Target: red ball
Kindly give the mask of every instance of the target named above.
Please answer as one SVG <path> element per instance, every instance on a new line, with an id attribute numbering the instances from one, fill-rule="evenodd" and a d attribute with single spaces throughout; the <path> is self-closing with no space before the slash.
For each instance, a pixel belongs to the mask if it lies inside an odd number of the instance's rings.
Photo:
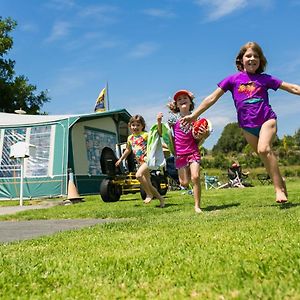
<path id="1" fill-rule="evenodd" d="M 194 134 L 195 133 L 197 134 L 199 132 L 199 128 L 202 126 L 204 126 L 207 130 L 209 126 L 207 119 L 203 118 L 200 119 L 194 122 L 193 127 Z"/>

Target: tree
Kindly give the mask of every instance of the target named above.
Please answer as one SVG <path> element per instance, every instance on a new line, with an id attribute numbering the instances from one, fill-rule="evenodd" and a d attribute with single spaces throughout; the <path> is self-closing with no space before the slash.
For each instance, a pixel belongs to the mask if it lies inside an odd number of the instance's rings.
<path id="1" fill-rule="evenodd" d="M 15 21 L 10 18 L 3 19 L 0 15 L 0 111 L 12 113 L 16 110 L 21 108 L 30 114 L 39 114 L 40 109 L 43 105 L 45 103 L 50 101 L 46 91 L 41 91 L 40 93 L 36 93 L 37 86 L 28 83 L 28 78 L 23 75 L 15 76 L 14 65 L 15 67 L 15 61 L 10 59 L 5 59 L 4 56 L 13 48 L 13 40 L 9 33 L 14 30 L 17 25 L 16 21 Z"/>
<path id="2" fill-rule="evenodd" d="M 300 147 L 300 129 L 298 129 L 295 133 L 293 137 L 294 137 L 295 145 L 298 147 Z"/>
<path id="3" fill-rule="evenodd" d="M 225 127 L 217 143 L 213 148 L 212 151 L 214 155 L 219 152 L 224 153 L 236 152 L 238 153 L 242 152 L 243 148 L 245 147 L 247 143 L 245 139 L 242 134 L 241 130 L 238 125 L 237 123 L 230 123 L 225 126 Z"/>

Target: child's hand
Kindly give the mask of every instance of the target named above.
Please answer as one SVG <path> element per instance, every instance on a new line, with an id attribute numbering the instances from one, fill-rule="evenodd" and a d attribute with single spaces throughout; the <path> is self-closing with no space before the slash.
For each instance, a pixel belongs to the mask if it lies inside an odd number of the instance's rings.
<path id="1" fill-rule="evenodd" d="M 160 123 L 162 122 L 163 114 L 162 112 L 159 112 L 157 116 L 157 122 Z"/>
<path id="2" fill-rule="evenodd" d="M 193 137 L 199 142 L 200 142 L 206 139 L 210 134 L 210 132 L 208 128 L 207 128 L 203 125 L 201 125 L 198 129 L 196 133 L 193 129 L 192 131 Z"/>
<path id="3" fill-rule="evenodd" d="M 115 165 L 117 168 L 120 164 L 122 160 L 120 159 L 116 161 Z"/>
<path id="4" fill-rule="evenodd" d="M 186 126 L 191 123 L 195 120 L 195 116 L 194 118 L 193 114 L 189 114 L 191 115 L 188 115 L 182 118 L 180 121 L 183 126 Z"/>

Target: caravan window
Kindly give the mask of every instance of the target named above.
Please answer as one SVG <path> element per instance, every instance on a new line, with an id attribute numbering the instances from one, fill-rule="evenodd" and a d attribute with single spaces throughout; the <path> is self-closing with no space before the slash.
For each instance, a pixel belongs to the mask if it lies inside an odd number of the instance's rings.
<path id="1" fill-rule="evenodd" d="M 20 177 L 21 170 L 20 161 L 19 159 L 10 159 L 10 149 L 12 145 L 16 143 L 21 141 L 26 142 L 35 146 L 35 156 L 29 158 L 25 160 L 25 176 L 30 177 L 43 176 L 48 175 L 49 170 L 48 169 L 50 157 L 51 127 L 53 126 L 40 126 L 34 127 L 8 129 L 2 130 L 0 145 L 2 144 L 2 152 L 0 156 L 0 177 Z"/>
<path id="2" fill-rule="evenodd" d="M 51 125 L 45 126 L 34 127 L 30 129 L 29 139 L 29 143 L 36 147 L 36 151 L 35 156 L 28 159 L 26 171 L 28 177 L 34 176 L 32 177 L 41 176 L 47 176 L 49 172 L 48 171 L 49 161 L 50 157 Z"/>
<path id="3" fill-rule="evenodd" d="M 88 165 L 89 163 L 88 170 L 90 175 L 102 175 L 100 160 L 101 154 L 104 147 L 109 147 L 115 151 L 116 143 L 116 134 L 106 131 L 95 128 L 85 127 L 84 135 L 85 135 L 88 160 Z"/>
<path id="4" fill-rule="evenodd" d="M 21 170 L 20 167 L 20 163 L 19 159 L 10 159 L 10 149 L 12 145 L 18 142 L 22 142 L 26 141 L 26 129 L 24 128 L 18 128 L 16 129 L 8 129 L 2 130 L 1 139 L 2 146 L 2 150 L 0 158 L 1 163 L 0 166 L 0 177 L 20 177 Z"/>

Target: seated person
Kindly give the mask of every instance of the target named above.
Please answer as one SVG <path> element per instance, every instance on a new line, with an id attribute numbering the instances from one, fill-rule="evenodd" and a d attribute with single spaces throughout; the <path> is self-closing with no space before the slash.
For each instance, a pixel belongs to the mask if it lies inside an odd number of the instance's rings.
<path id="1" fill-rule="evenodd" d="M 249 173 L 250 172 L 242 172 L 241 166 L 240 166 L 238 162 L 233 162 L 231 166 L 228 170 L 228 175 L 229 179 L 233 180 L 234 179 L 238 176 L 241 180 L 242 177 L 247 178 Z"/>

